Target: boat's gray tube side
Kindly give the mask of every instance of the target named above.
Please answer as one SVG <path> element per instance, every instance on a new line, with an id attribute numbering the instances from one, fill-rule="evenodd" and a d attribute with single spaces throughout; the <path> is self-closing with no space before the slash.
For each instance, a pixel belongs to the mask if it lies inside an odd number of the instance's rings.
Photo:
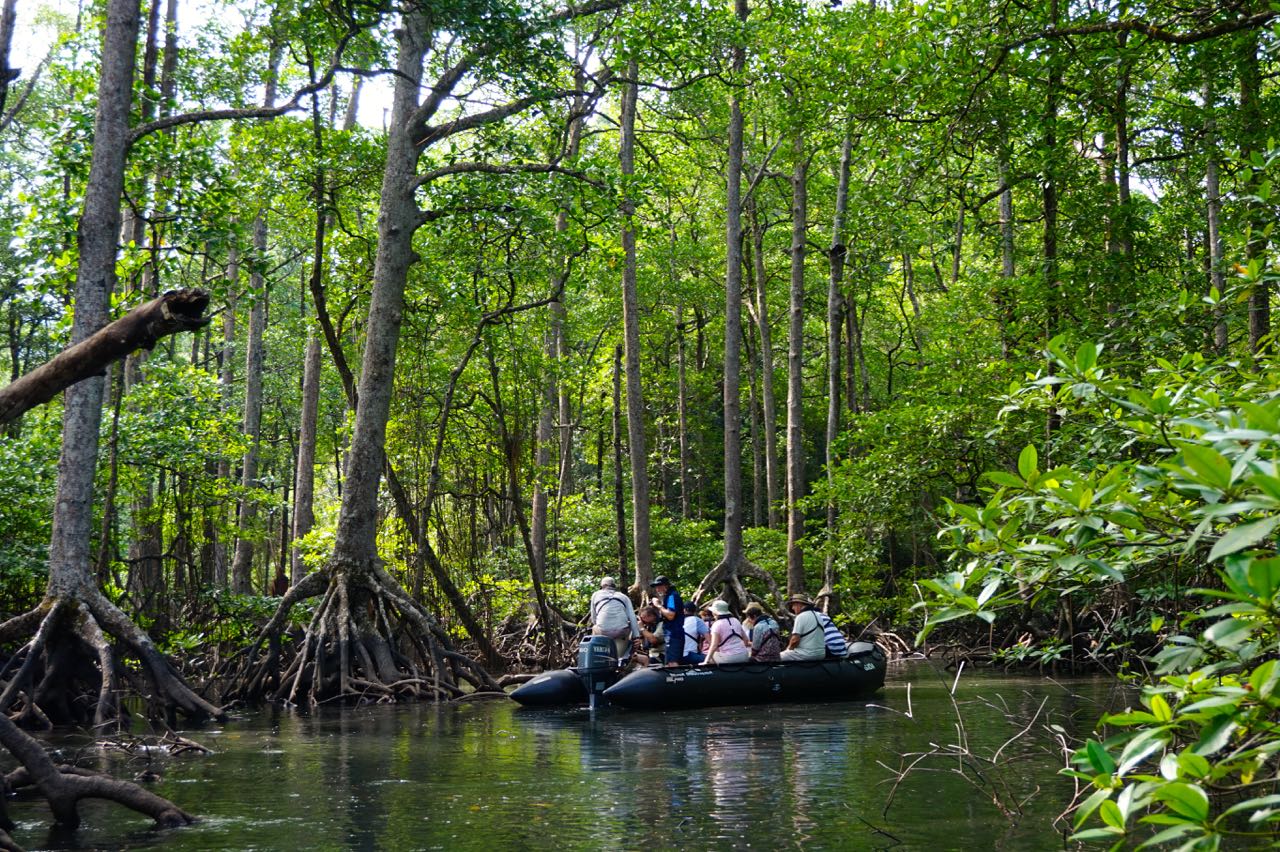
<path id="1" fill-rule="evenodd" d="M 605 691 L 604 695 L 612 704 L 633 709 L 670 709 L 753 703 L 845 700 L 868 696 L 883 686 L 885 674 L 885 657 L 877 651 L 840 659 L 783 663 L 749 663 L 728 665 L 645 669 L 633 672 Z"/>

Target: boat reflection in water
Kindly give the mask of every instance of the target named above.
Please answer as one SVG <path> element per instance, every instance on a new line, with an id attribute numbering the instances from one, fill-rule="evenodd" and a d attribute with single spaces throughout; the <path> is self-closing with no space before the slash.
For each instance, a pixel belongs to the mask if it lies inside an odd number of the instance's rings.
<path id="1" fill-rule="evenodd" d="M 831 827 L 833 801 L 845 799 L 848 786 L 879 782 L 883 773 L 873 778 L 861 756 L 860 736 L 884 711 L 860 701 L 839 705 L 822 703 L 812 715 L 799 705 L 725 707 L 643 714 L 591 713 L 581 709 L 516 714 L 520 724 L 538 739 L 576 745 L 580 770 L 589 775 L 595 801 L 608 803 L 593 830 L 602 844 L 628 849 L 624 834 L 615 833 L 620 826 L 667 825 L 672 814 L 683 826 L 681 834 L 667 838 L 674 846 L 685 831 L 693 848 L 703 848 L 713 839 L 732 848 L 764 848 L 765 839 L 822 837 Z M 839 815 L 849 828 L 859 824 L 852 807 L 844 803 Z"/>

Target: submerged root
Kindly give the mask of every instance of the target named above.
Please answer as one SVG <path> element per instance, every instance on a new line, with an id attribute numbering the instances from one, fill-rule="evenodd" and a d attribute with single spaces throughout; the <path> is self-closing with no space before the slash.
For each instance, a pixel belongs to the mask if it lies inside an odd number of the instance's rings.
<path id="1" fill-rule="evenodd" d="M 477 691 L 502 692 L 499 683 L 474 659 L 458 651 L 438 621 L 409 595 L 377 561 L 355 562 L 335 558 L 326 571 L 312 574 L 288 592 L 271 619 L 239 661 L 232 695 L 247 702 L 274 700 L 307 707 L 333 702 L 388 702 L 400 700 L 447 700 L 465 694 L 464 682 Z M 282 641 L 291 608 L 300 601 L 323 595 L 289 664 L 281 671 Z"/>
<path id="2" fill-rule="evenodd" d="M 23 766 L 5 776 L 5 786 L 10 790 L 30 786 L 48 801 L 55 820 L 62 825 L 73 828 L 79 825 L 78 803 L 84 799 L 102 799 L 114 802 L 150 817 L 160 826 L 173 827 L 192 823 L 194 818 L 172 802 L 135 784 L 78 767 L 56 765 L 38 742 L 22 731 L 6 716 L 0 713 L 0 742 Z"/>

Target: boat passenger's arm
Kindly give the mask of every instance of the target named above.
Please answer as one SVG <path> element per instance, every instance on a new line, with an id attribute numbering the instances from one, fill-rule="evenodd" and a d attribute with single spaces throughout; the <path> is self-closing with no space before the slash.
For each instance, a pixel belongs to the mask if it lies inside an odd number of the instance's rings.
<path id="1" fill-rule="evenodd" d="M 709 632 L 711 637 L 708 651 L 704 663 L 708 665 L 714 664 L 714 656 L 720 644 L 720 636 L 714 629 Z"/>

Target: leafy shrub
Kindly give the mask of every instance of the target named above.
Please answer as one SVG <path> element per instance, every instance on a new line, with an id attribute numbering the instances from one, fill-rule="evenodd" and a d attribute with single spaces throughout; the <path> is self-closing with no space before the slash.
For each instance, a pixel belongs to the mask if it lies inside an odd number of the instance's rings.
<path id="1" fill-rule="evenodd" d="M 50 537 L 56 469 L 59 448 L 58 421 L 31 417 L 21 437 L 0 436 L 0 611 L 12 615 L 30 608 L 42 598 L 47 578 L 47 554 Z"/>
<path id="2" fill-rule="evenodd" d="M 923 636 L 940 623 L 971 615 L 991 623 L 999 613 L 1069 599 L 1100 620 L 1108 596 L 1151 610 L 1122 623 L 1131 636 L 1115 635 L 1116 620 L 1096 626 L 1103 643 L 1162 633 L 1167 622 L 1181 631 L 1162 638 L 1142 692 L 1141 707 L 1104 717 L 1099 735 L 1074 754 L 1072 775 L 1094 789 L 1076 809 L 1077 830 L 1094 818 L 1102 825 L 1078 831 L 1075 840 L 1182 844 L 1184 848 L 1216 848 L 1225 838 L 1274 839 L 1280 812 L 1275 756 L 1280 750 L 1280 733 L 1275 729 L 1280 671 L 1274 652 L 1280 636 L 1280 562 L 1274 535 L 1280 519 L 1280 372 L 1253 372 L 1191 354 L 1174 363 L 1161 359 L 1131 380 L 1100 365 L 1098 345 L 1084 342 L 1071 356 L 1059 338 L 1048 346 L 1054 373 L 1010 391 L 1009 406 L 1056 410 L 1064 419 L 1062 442 L 1086 430 L 1115 462 L 1091 463 L 1086 457 L 1044 470 L 1034 446 L 1025 448 L 1014 471 L 990 471 L 985 504 L 948 503 L 952 522 L 946 531 L 956 571 L 922 584 L 931 592 Z M 1126 592 L 1131 586 L 1147 590 L 1142 597 Z M 1046 654 L 1050 645 L 1026 652 Z"/>

